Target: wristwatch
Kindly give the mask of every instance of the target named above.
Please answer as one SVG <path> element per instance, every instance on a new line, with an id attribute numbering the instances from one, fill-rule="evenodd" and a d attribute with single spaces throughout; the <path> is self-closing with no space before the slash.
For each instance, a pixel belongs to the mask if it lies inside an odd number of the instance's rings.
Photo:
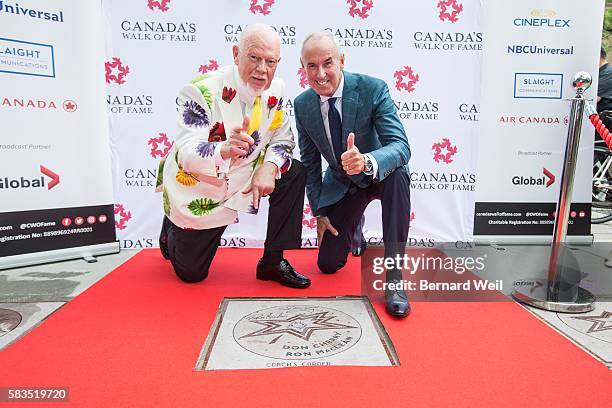
<path id="1" fill-rule="evenodd" d="M 364 168 L 363 173 L 365 173 L 367 175 L 372 175 L 373 173 L 373 163 L 369 155 L 364 155 L 366 154 L 363 155 L 364 159 Z"/>

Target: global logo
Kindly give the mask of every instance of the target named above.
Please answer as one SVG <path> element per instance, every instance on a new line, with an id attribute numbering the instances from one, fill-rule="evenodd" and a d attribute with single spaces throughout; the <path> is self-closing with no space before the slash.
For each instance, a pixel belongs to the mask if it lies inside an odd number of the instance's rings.
<path id="1" fill-rule="evenodd" d="M 114 83 L 120 85 L 126 82 L 125 78 L 129 72 L 129 66 L 123 64 L 120 58 L 114 57 L 113 56 L 112 60 L 105 62 L 105 79 L 107 84 Z"/>
<path id="2" fill-rule="evenodd" d="M 543 177 L 523 176 L 514 176 L 512 179 L 512 184 L 522 186 L 544 186 L 547 188 L 551 186 L 555 181 L 555 176 L 547 169 L 543 168 Z"/>
<path id="3" fill-rule="evenodd" d="M 270 9 L 275 2 L 275 0 L 264 0 L 261 2 L 258 0 L 251 0 L 249 10 L 252 14 L 260 14 L 265 16 L 269 14 L 270 14 Z"/>
<path id="4" fill-rule="evenodd" d="M 448 21 L 452 23 L 458 22 L 458 18 L 459 14 L 463 11 L 463 7 L 462 3 L 458 3 L 457 0 L 442 0 L 437 4 L 437 8 L 439 11 L 439 16 L 438 16 L 441 21 Z"/>
<path id="5" fill-rule="evenodd" d="M 303 68 L 299 68 L 297 72 L 297 75 L 299 80 L 299 84 L 301 88 L 306 88 L 309 86 L 309 82 L 308 82 L 306 70 Z"/>
<path id="6" fill-rule="evenodd" d="M 413 92 L 415 90 L 415 86 L 420 79 L 419 75 L 413 71 L 412 67 L 408 66 L 404 66 L 404 68 L 395 72 L 394 77 L 396 80 L 395 88 L 399 91 Z"/>
<path id="7" fill-rule="evenodd" d="M 154 10 L 156 9 L 165 12 L 169 10 L 168 4 L 169 4 L 171 0 L 147 0 L 148 2 L 147 6 L 150 10 Z"/>
<path id="8" fill-rule="evenodd" d="M 202 73 L 202 74 L 218 70 L 219 69 L 219 65 L 217 61 L 213 59 L 210 59 L 208 64 L 203 64 L 199 66 L 198 72 Z"/>
<path id="9" fill-rule="evenodd" d="M 369 13 L 373 6 L 373 0 L 347 0 L 347 4 L 349 5 L 349 15 L 354 18 L 359 17 L 365 19 L 369 17 Z M 359 3 L 361 3 L 361 7 L 358 6 Z"/>
<path id="10" fill-rule="evenodd" d="M 306 204 L 303 211 L 302 225 L 307 228 L 312 229 L 316 229 L 316 218 L 312 212 L 311 208 L 309 204 Z"/>
<path id="11" fill-rule="evenodd" d="M 120 230 L 127 228 L 127 224 L 132 217 L 131 212 L 126 210 L 122 204 L 115 204 L 114 208 L 115 220 L 115 227 Z"/>
<path id="12" fill-rule="evenodd" d="M 162 158 L 166 156 L 171 148 L 173 144 L 168 138 L 166 133 L 159 133 L 159 137 L 153 138 L 148 139 L 148 144 L 150 147 L 150 154 L 152 158 Z"/>
<path id="13" fill-rule="evenodd" d="M 435 143 L 432 146 L 433 154 L 434 152 L 433 158 L 436 163 L 444 163 L 449 164 L 453 162 L 453 158 L 458 152 L 457 146 L 453 146 L 449 138 L 442 138 L 441 142 Z"/>

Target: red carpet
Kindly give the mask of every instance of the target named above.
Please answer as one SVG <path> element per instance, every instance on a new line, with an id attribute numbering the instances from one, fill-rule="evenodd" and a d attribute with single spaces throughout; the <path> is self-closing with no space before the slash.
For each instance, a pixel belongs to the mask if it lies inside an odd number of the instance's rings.
<path id="1" fill-rule="evenodd" d="M 218 252 L 208 280 L 196 285 L 183 284 L 174 276 L 170 264 L 162 259 L 157 250 L 144 250 L 54 314 L 36 329 L 0 354 L 3 376 L 0 386 L 68 386 L 72 405 L 86 407 L 233 407 L 262 406 L 271 407 L 428 406 L 479 407 L 612 406 L 612 372 L 516 304 L 509 302 L 472 303 L 412 303 L 412 315 L 402 321 L 387 317 L 381 304 L 374 305 L 396 348 L 402 365 L 398 367 L 310 367 L 267 370 L 193 371 L 197 358 L 222 297 L 275 296 L 325 296 L 359 294 L 359 259 L 352 259 L 347 267 L 334 276 L 316 273 L 314 250 L 290 251 L 287 256 L 296 268 L 312 277 L 312 287 L 301 291 L 281 287 L 275 283 L 255 281 L 254 267 L 261 250 L 223 249 Z M 38 403 L 34 406 L 66 405 Z"/>

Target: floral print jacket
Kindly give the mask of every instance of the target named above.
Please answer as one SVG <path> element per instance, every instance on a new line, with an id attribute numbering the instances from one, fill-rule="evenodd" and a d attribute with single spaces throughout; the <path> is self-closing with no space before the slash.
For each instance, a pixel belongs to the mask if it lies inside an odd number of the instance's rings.
<path id="1" fill-rule="evenodd" d="M 270 87 L 261 96 L 261 125 L 250 134 L 256 142 L 243 157 L 231 160 L 229 167 L 224 174 L 214 154 L 216 146 L 226 140 L 233 128 L 241 125 L 243 121 L 243 109 L 236 91 L 235 71 L 231 65 L 215 71 L 201 75 L 182 88 L 179 95 L 178 133 L 174 144 L 167 155 L 160 163 L 158 171 L 157 191 L 163 191 L 163 202 L 164 212 L 175 225 L 185 229 L 207 229 L 228 225 L 238 221 L 237 211 L 255 213 L 252 204 L 252 195 L 242 193 L 250 184 L 253 173 L 265 161 L 273 161 L 285 172 L 291 164 L 295 143 L 288 117 L 283 111 L 283 101 L 284 83 L 275 77 Z"/>

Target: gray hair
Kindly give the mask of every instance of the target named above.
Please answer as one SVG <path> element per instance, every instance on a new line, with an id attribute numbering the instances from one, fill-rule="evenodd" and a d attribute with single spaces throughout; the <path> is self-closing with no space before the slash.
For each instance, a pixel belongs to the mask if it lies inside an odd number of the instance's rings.
<path id="1" fill-rule="evenodd" d="M 332 43 L 334 47 L 334 52 L 336 57 L 338 58 L 342 55 L 342 51 L 339 43 L 337 39 L 331 32 L 327 31 L 318 31 L 309 34 L 303 41 L 301 49 L 300 55 L 303 56 L 305 47 L 311 41 L 316 41 L 324 38 L 328 38 Z"/>

